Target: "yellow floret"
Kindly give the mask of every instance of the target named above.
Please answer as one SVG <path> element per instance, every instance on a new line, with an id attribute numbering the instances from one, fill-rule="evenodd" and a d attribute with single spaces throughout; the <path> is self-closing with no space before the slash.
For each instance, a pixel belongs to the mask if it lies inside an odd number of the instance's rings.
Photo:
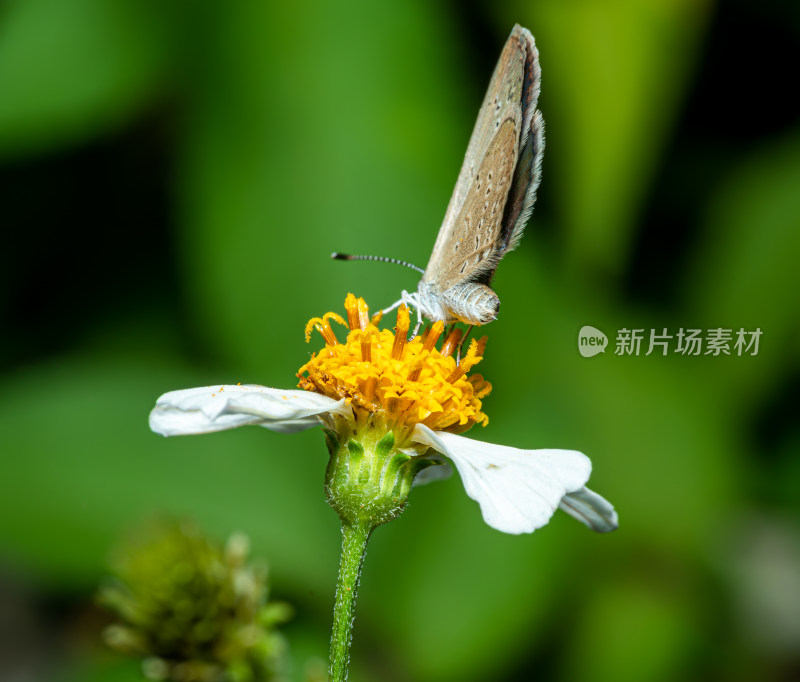
<path id="1" fill-rule="evenodd" d="M 312 328 L 320 331 L 326 345 L 298 370 L 299 387 L 339 399 L 345 399 L 354 409 L 356 418 L 380 417 L 390 428 L 409 431 L 419 422 L 435 430 L 463 432 L 475 424 L 487 425 L 489 419 L 481 410 L 481 399 L 491 391 L 491 385 L 478 374 L 468 376 L 468 372 L 482 360 L 486 339 L 473 340 L 465 357 L 457 364 L 452 355 L 461 338 L 461 330 L 453 329 L 444 340 L 441 351 L 435 347 L 444 329 L 442 322 L 436 322 L 423 335 L 407 340 L 411 317 L 406 306 L 402 304 L 398 310 L 396 333 L 376 326 L 380 316 L 370 317 L 365 301 L 349 294 L 345 302 L 349 330 L 345 343 L 339 342 L 330 325 L 331 319 L 344 326 L 344 318 L 332 313 L 310 320 L 306 328 L 306 337 L 309 341 Z"/>

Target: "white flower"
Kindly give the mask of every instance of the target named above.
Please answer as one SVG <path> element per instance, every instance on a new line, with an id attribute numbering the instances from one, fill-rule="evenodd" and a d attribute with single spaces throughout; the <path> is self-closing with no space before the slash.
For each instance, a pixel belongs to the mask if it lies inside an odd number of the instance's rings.
<path id="1" fill-rule="evenodd" d="M 617 515 L 612 505 L 603 498 L 585 487 L 591 472 L 591 461 L 578 451 L 550 449 L 525 450 L 482 442 L 444 431 L 436 431 L 418 422 L 408 438 L 412 449 L 423 452 L 426 445 L 451 460 L 458 470 L 468 495 L 479 503 L 485 523 L 503 532 L 515 534 L 531 532 L 545 525 L 558 507 L 597 532 L 607 532 L 617 528 Z M 169 392 L 160 397 L 150 415 L 150 428 L 165 436 L 207 433 L 248 425 L 259 425 L 274 431 L 291 433 L 328 423 L 332 417 L 354 419 L 353 408 L 342 400 L 303 390 L 283 390 L 254 385 L 220 385 Z"/>

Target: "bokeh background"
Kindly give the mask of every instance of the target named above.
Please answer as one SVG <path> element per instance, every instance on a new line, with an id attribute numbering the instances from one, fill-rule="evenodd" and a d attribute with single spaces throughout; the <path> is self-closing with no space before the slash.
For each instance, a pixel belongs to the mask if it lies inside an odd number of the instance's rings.
<path id="1" fill-rule="evenodd" d="M 111 551 L 129 529 L 160 512 L 191 518 L 218 538 L 242 530 L 270 565 L 273 596 L 294 603 L 297 616 L 286 628 L 298 680 L 308 659 L 326 656 L 339 544 L 338 523 L 321 490 L 327 456 L 321 432 L 283 436 L 258 429 L 166 440 L 149 433 L 146 417 L 158 394 L 175 388 L 242 381 L 289 387 L 311 349 L 302 339 L 306 319 L 340 307 L 350 290 L 379 308 L 416 286 L 417 274 L 387 264 L 331 262 L 332 250 L 387 255 L 425 264 L 452 190 L 480 101 L 502 45 L 515 21 L 532 29 L 541 53 L 547 148 L 538 205 L 520 248 L 504 260 L 494 284 L 503 302 L 481 370 L 495 388 L 484 404 L 492 423 L 471 437 L 517 446 L 579 448 L 594 460 L 591 486 L 617 504 L 620 531 L 599 537 L 562 514 L 531 536 L 509 537 L 487 527 L 457 477 L 414 490 L 405 516 L 374 533 L 357 608 L 353 681 L 583 680 L 791 680 L 800 675 L 800 319 L 800 118 L 795 104 L 800 15 L 797 2 L 689 0 L 540 0 L 536 2 L 191 2 L 184 0 L 6 0 L 0 7 L 0 383 L 0 678 L 11 680 L 137 680 L 138 666 L 104 651 L 98 635 L 105 621 L 93 599 Z M 614 356 L 616 329 L 762 329 L 757 357 Z M 577 353 L 577 332 L 588 323 L 610 335 L 610 352 L 587 360 Z"/>

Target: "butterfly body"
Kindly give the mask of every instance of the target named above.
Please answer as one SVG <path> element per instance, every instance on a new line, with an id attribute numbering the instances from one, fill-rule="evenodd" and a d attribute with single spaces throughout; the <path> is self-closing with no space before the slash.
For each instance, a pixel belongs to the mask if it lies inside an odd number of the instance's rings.
<path id="1" fill-rule="evenodd" d="M 541 160 L 544 148 L 544 128 L 541 114 L 536 109 L 540 83 L 538 51 L 529 30 L 516 25 L 502 52 L 486 93 L 447 212 L 417 292 L 403 292 L 403 300 L 414 306 L 427 318 L 446 322 L 459 321 L 469 324 L 485 324 L 496 319 L 500 300 L 490 286 L 496 268 L 503 256 L 517 245 L 531 212 L 540 178 Z"/>

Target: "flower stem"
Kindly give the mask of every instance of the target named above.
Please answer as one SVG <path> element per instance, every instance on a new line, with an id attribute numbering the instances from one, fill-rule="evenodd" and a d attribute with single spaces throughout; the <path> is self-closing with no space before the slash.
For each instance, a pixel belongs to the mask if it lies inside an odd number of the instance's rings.
<path id="1" fill-rule="evenodd" d="M 359 519 L 355 524 L 342 523 L 342 551 L 336 591 L 330 653 L 329 678 L 330 682 L 343 682 L 347 680 L 354 619 L 354 609 L 361 570 L 366 552 L 366 547 L 373 525 Z"/>

